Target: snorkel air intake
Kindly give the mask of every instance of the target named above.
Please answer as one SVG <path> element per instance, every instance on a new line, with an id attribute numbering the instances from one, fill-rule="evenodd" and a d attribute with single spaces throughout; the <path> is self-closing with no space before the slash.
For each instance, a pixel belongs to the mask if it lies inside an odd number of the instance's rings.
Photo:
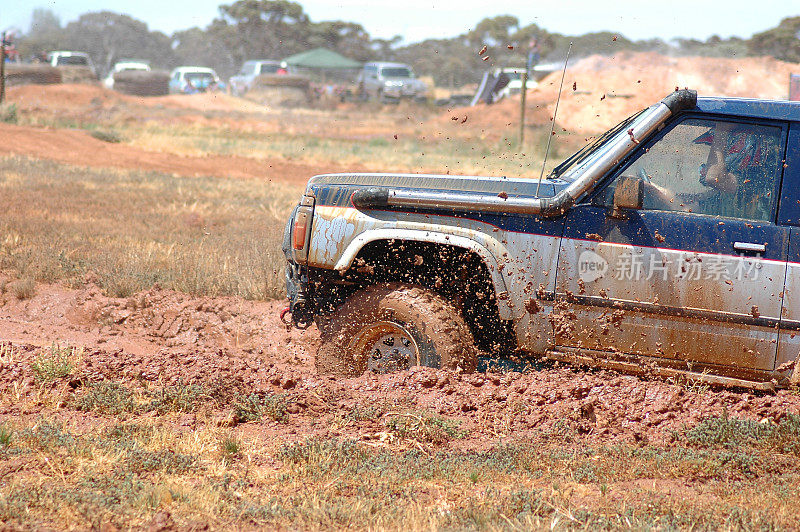
<path id="1" fill-rule="evenodd" d="M 636 120 L 628 131 L 622 132 L 609 141 L 608 150 L 587 166 L 576 167 L 562 177 L 573 182 L 551 198 L 509 197 L 505 198 L 490 194 L 432 191 L 376 187 L 359 190 L 352 195 L 352 202 L 356 207 L 370 209 L 393 207 L 452 210 L 457 211 L 532 214 L 548 217 L 561 215 L 569 208 L 603 176 L 636 148 L 640 141 L 648 137 L 670 117 L 681 111 L 696 107 L 697 91 L 686 89 L 675 91 L 647 110 Z"/>

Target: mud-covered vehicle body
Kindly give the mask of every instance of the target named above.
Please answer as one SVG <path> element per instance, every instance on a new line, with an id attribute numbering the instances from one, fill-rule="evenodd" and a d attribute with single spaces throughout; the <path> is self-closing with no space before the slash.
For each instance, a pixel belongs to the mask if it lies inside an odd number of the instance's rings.
<path id="1" fill-rule="evenodd" d="M 800 345 L 800 103 L 724 98 L 698 98 L 694 91 L 682 90 L 620 123 L 558 166 L 545 180 L 430 175 L 342 174 L 313 176 L 287 227 L 284 245 L 288 260 L 287 283 L 293 321 L 301 326 L 316 321 L 324 337 L 318 358 L 319 370 L 351 374 L 366 370 L 387 371 L 416 364 L 474 369 L 477 352 L 501 353 L 508 351 L 637 373 L 684 376 L 720 384 L 768 388 L 797 380 L 794 365 Z"/>

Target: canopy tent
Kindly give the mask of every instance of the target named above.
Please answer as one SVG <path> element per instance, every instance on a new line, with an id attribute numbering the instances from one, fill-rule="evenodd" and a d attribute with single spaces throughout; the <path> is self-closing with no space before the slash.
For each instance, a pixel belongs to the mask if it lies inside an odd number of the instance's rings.
<path id="1" fill-rule="evenodd" d="M 289 65 L 297 68 L 320 69 L 333 69 L 337 70 L 352 69 L 357 69 L 361 67 L 361 63 L 324 48 L 318 48 L 293 55 L 283 60 Z"/>

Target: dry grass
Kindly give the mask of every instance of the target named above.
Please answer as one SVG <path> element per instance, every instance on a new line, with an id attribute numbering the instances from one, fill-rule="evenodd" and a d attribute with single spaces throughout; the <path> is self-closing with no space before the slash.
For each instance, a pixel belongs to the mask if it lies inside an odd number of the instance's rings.
<path id="1" fill-rule="evenodd" d="M 16 467 L 16 474 L 5 478 L 0 493 L 0 520 L 21 527 L 89 528 L 107 523 L 122 528 L 146 526 L 166 511 L 177 524 L 190 527 L 207 524 L 214 528 L 286 527 L 302 529 L 404 529 L 567 530 L 624 529 L 763 530 L 793 529 L 799 525 L 794 502 L 800 471 L 795 453 L 768 453 L 760 446 L 743 444 L 734 448 L 694 441 L 667 446 L 593 445 L 574 441 L 542 439 L 495 446 L 482 452 L 440 449 L 432 451 L 397 446 L 372 447 L 347 438 L 314 438 L 286 444 L 266 437 L 245 437 L 239 428 L 220 430 L 207 423 L 190 430 L 175 430 L 170 414 L 104 422 L 89 418 L 73 423 L 60 422 L 55 413 L 32 421 L 0 422 L 0 460 Z M 796 430 L 788 436 L 797 442 Z"/>
<path id="2" fill-rule="evenodd" d="M 430 172 L 472 175 L 505 175 L 511 177 L 538 177 L 549 130 L 541 129 L 530 132 L 524 149 L 519 149 L 513 136 L 496 138 L 477 135 L 452 135 L 438 131 L 427 131 L 423 126 L 413 129 L 399 127 L 400 133 L 393 133 L 396 129 L 383 127 L 369 134 L 357 136 L 346 134 L 323 135 L 305 131 L 293 132 L 233 131 L 210 125 L 181 126 L 149 125 L 129 131 L 131 144 L 144 149 L 162 151 L 183 155 L 201 156 L 209 154 L 232 155 L 254 158 L 281 158 L 319 164 L 357 165 L 371 171 Z M 563 158 L 572 145 L 551 153 L 551 163 Z"/>
<path id="3" fill-rule="evenodd" d="M 112 525 L 119 528 L 151 528 L 166 512 L 178 527 L 331 529 L 388 530 L 590 530 L 603 529 L 780 530 L 800 527 L 795 501 L 800 482 L 800 417 L 788 416 L 776 424 L 764 424 L 727 417 L 711 418 L 675 434 L 671 444 L 593 443 L 564 423 L 563 430 L 535 432 L 509 443 L 497 442 L 481 450 L 460 449 L 469 437 L 456 420 L 424 409 L 395 411 L 356 405 L 335 424 L 331 413 L 322 425 L 331 425 L 339 436 L 299 437 L 311 418 L 304 414 L 251 416 L 244 425 L 220 427 L 216 420 L 243 402 L 228 390 L 179 385 L 160 388 L 147 384 L 107 382 L 81 385 L 73 392 L 63 378 L 60 385 L 33 383 L 0 391 L 0 466 L 15 473 L 0 478 L 0 521 L 17 528 L 80 529 Z M 366 438 L 360 431 L 380 421 L 393 438 Z M 251 412 L 263 407 L 271 397 L 250 397 Z M 188 414 L 194 421 L 188 426 L 182 421 Z"/>
<path id="4" fill-rule="evenodd" d="M 155 173 L 82 169 L 17 157 L 0 158 L 0 268 L 26 280 L 21 288 L 10 286 L 16 297 L 29 297 L 33 280 L 50 282 L 61 280 L 78 285 L 92 272 L 110 295 L 124 297 L 154 285 L 199 295 L 236 295 L 251 299 L 282 298 L 284 259 L 280 250 L 280 243 L 288 212 L 300 193 L 299 189 L 277 184 L 217 178 L 184 179 Z"/>

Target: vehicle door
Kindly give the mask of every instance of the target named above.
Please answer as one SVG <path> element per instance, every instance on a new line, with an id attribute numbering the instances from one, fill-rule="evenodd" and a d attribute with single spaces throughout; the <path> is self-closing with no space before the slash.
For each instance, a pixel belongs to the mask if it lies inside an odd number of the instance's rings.
<path id="1" fill-rule="evenodd" d="M 688 114 L 667 125 L 653 140 L 640 146 L 602 185 L 567 214 L 559 258 L 556 287 L 555 344 L 561 348 L 581 348 L 623 355 L 648 355 L 685 369 L 732 367 L 739 376 L 750 370 L 771 371 L 774 367 L 790 230 L 774 223 L 783 167 L 783 152 L 788 128 L 782 123 L 750 122 Z M 624 185 L 632 185 L 642 194 L 636 209 L 615 209 L 615 194 Z"/>
<path id="2" fill-rule="evenodd" d="M 778 224 L 791 227 L 789 248 L 787 256 L 787 266 L 783 305 L 780 327 L 778 353 L 775 368 L 788 369 L 797 358 L 800 351 L 800 123 L 791 123 L 789 130 L 780 204 L 778 216 Z"/>

